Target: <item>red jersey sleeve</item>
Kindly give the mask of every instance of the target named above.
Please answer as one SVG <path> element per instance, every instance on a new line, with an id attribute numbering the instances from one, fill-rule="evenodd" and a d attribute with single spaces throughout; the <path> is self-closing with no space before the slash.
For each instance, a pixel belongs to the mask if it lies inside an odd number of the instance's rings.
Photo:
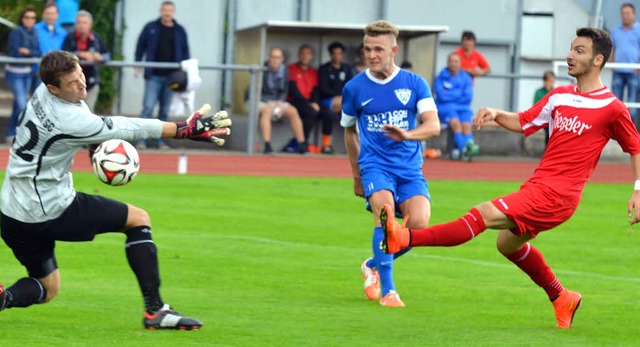
<path id="1" fill-rule="evenodd" d="M 554 89 L 548 93 L 540 100 L 530 108 L 527 110 L 519 113 L 521 126 L 523 130 L 524 135 L 528 136 L 541 129 L 548 127 L 551 120 L 553 107 L 552 103 L 550 101 L 551 96 L 554 94 Z"/>
<path id="2" fill-rule="evenodd" d="M 640 136 L 635 126 L 632 121 L 628 110 L 625 106 L 621 106 L 610 124 L 609 129 L 611 132 L 611 138 L 617 141 L 622 148 L 624 152 L 628 153 L 631 155 L 640 154 Z"/>

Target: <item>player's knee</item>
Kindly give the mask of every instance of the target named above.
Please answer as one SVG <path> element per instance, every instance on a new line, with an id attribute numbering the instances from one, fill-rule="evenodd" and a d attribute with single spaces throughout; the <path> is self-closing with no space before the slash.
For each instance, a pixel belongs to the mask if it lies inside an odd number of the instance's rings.
<path id="1" fill-rule="evenodd" d="M 421 229 L 427 227 L 429 224 L 429 219 L 430 219 L 428 215 L 414 215 L 410 215 L 410 217 L 407 223 L 407 227 L 410 229 Z"/>
<path id="2" fill-rule="evenodd" d="M 509 230 L 500 230 L 497 237 L 496 242 L 496 246 L 499 252 L 505 255 L 513 254 L 518 251 L 530 240 L 530 235 L 526 234 L 519 236 L 515 235 Z"/>
<path id="3" fill-rule="evenodd" d="M 126 229 L 133 227 L 142 226 L 151 226 L 150 218 L 147 212 L 140 208 L 136 207 L 132 205 L 128 205 L 129 209 L 128 208 L 128 212 L 127 222 L 125 228 Z"/>
<path id="4" fill-rule="evenodd" d="M 52 300 L 58 295 L 60 291 L 60 287 L 59 282 L 58 284 L 52 287 L 46 289 L 46 293 L 45 300 L 44 299 L 43 303 L 46 303 Z"/>

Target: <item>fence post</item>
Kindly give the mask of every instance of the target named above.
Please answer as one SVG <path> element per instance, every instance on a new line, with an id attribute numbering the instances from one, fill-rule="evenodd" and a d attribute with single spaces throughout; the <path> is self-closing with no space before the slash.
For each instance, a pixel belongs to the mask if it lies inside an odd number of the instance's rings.
<path id="1" fill-rule="evenodd" d="M 249 70 L 250 74 L 249 93 L 249 103 L 247 131 L 247 154 L 254 154 L 255 150 L 255 141 L 256 133 L 255 135 L 257 121 L 258 99 L 259 92 L 258 87 L 258 83 L 261 79 L 262 72 L 262 68 L 260 67 L 255 69 L 253 68 Z"/>

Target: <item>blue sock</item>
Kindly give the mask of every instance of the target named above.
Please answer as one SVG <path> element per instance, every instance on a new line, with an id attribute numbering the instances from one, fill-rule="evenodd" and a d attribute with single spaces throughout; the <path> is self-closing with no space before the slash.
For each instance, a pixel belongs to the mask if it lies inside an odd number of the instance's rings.
<path id="1" fill-rule="evenodd" d="M 394 260 L 402 256 L 408 252 L 413 248 L 411 246 L 393 254 L 394 257 L 393 258 Z M 368 267 L 373 269 L 376 268 L 375 258 L 369 258 L 366 263 L 365 265 Z"/>
<path id="2" fill-rule="evenodd" d="M 384 236 L 384 234 L 381 227 L 375 227 L 374 229 L 372 241 L 372 246 L 374 257 L 373 259 L 380 277 L 381 293 L 382 296 L 386 295 L 390 291 L 395 289 L 393 278 L 393 266 L 394 254 L 385 254 L 383 250 L 380 247 L 380 243 Z"/>
<path id="3" fill-rule="evenodd" d="M 475 141 L 474 136 L 470 133 L 468 134 L 464 134 L 465 142 L 464 140 L 465 144 L 470 141 L 473 143 L 475 143 Z"/>
<path id="4" fill-rule="evenodd" d="M 456 148 L 462 151 L 466 144 L 466 140 L 465 135 L 461 132 L 454 132 L 453 137 L 455 145 L 455 149 Z"/>

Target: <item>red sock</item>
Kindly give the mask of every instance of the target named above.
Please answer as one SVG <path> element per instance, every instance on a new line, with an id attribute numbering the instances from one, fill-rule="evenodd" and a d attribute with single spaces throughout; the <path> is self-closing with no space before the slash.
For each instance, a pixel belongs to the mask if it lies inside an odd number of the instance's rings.
<path id="1" fill-rule="evenodd" d="M 521 249 L 511 254 L 502 254 L 528 275 L 539 286 L 543 288 L 549 297 L 550 300 L 554 300 L 559 295 L 563 288 L 555 275 L 545 261 L 541 252 L 527 242 Z"/>
<path id="2" fill-rule="evenodd" d="M 410 246 L 455 246 L 466 242 L 470 240 L 486 229 L 486 227 L 482 217 L 477 209 L 472 208 L 467 214 L 455 221 L 443 224 L 435 225 L 424 229 L 410 230 L 411 235 L 410 242 Z"/>

